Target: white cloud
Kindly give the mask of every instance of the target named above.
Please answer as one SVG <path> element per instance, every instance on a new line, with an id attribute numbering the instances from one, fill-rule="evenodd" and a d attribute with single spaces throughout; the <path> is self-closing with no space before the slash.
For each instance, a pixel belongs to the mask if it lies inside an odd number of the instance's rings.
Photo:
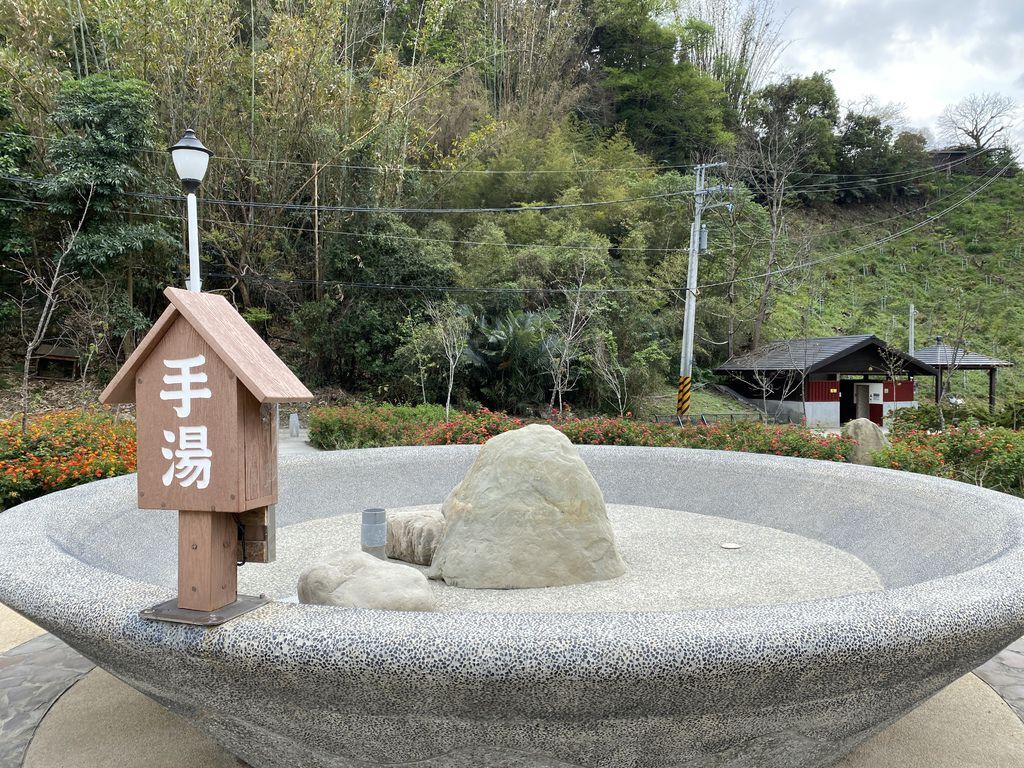
<path id="1" fill-rule="evenodd" d="M 780 0 L 780 11 L 791 12 L 782 34 L 793 41 L 779 62 L 779 72 L 803 74 L 830 69 L 841 102 L 856 101 L 873 94 L 882 101 L 904 102 L 911 125 L 933 128 L 941 109 L 974 92 L 999 91 L 1024 102 L 1024 3 L 1019 0 L 978 0 L 967 5 L 960 0 L 822 0 L 799 2 Z"/>

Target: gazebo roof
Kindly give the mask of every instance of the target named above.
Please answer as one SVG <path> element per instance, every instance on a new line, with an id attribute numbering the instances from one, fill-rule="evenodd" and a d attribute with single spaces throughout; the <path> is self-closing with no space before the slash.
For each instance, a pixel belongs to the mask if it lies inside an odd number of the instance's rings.
<path id="1" fill-rule="evenodd" d="M 1012 362 L 994 358 L 944 343 L 938 343 L 915 351 L 913 356 L 928 365 L 939 368 L 958 368 L 964 370 L 979 370 L 1014 366 Z"/>

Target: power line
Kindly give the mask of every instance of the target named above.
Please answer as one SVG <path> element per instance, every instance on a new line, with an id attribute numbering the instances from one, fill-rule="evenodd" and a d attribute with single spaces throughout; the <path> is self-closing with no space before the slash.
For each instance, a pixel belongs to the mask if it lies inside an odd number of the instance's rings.
<path id="1" fill-rule="evenodd" d="M 649 247 L 614 245 L 597 245 L 530 243 L 473 240 L 453 238 L 437 238 L 422 236 L 406 236 L 389 233 L 362 232 L 320 228 L 321 233 L 353 238 L 379 237 L 404 242 L 422 242 L 491 247 L 555 249 L 569 251 L 591 251 L 606 252 L 610 250 L 625 252 L 680 253 L 687 249 L 678 247 Z M 807 236 L 789 239 L 797 239 L 806 246 L 840 232 L 861 230 L 899 219 L 904 219 L 911 214 L 930 209 L 941 202 L 962 193 L 962 187 L 925 204 L 893 216 L 849 226 L 837 227 Z M 306 226 L 280 225 L 203 217 L 198 220 L 204 224 L 227 227 L 245 227 L 302 233 L 313 233 L 313 228 Z M 180 214 L 164 214 L 127 208 L 125 212 L 137 216 L 177 221 L 181 219 Z M 21 198 L 0 198 L 7 201 L 46 207 L 49 203 Z M 748 242 L 753 243 L 758 241 L 748 236 Z M 37 180 L 30 180 L 29 183 L 43 184 Z M 171 197 L 176 201 L 181 198 Z"/>
<path id="2" fill-rule="evenodd" d="M 213 198 L 204 198 L 204 204 L 281 210 L 355 213 L 424 215 L 443 214 L 518 213 L 587 208 L 665 199 L 693 195 L 692 191 L 684 190 L 610 200 L 571 203 L 529 204 L 518 206 L 472 208 L 431 208 L 316 205 L 297 203 L 281 203 L 257 201 L 242 201 Z M 153 193 L 121 192 L 125 196 L 140 199 L 177 202 L 185 199 L 179 195 L 166 195 Z M 0 179 L 21 183 L 41 185 L 45 182 L 29 178 L 3 175 Z"/>
<path id="3" fill-rule="evenodd" d="M 874 174 L 870 173 L 856 174 L 824 172 L 820 173 L 799 170 L 795 172 L 803 176 L 829 178 L 834 177 L 841 177 L 873 179 L 886 178 L 910 172 L 915 172 L 920 168 L 913 171 L 900 171 L 889 174 Z M 982 148 L 961 158 L 930 167 L 930 171 L 943 171 L 964 163 L 983 154 L 989 153 L 990 149 Z M 730 167 L 751 171 L 762 171 L 767 170 L 759 167 L 740 164 L 730 163 Z"/>
<path id="4" fill-rule="evenodd" d="M 205 198 L 204 203 L 208 204 L 250 208 L 268 208 L 278 210 L 355 213 L 422 215 L 455 214 L 465 215 L 487 213 L 519 213 L 533 211 L 569 210 L 665 199 L 693 195 L 692 191 L 685 190 L 675 192 L 657 193 L 613 200 L 567 203 L 529 204 L 518 206 L 472 208 L 427 208 L 405 207 L 342 206 L 338 205 L 324 206 L 301 203 L 280 203 L 260 201 L 245 201 L 214 198 Z M 122 192 L 126 196 L 142 199 L 168 201 L 179 201 L 181 196 L 150 193 Z M 4 175 L 0 179 L 16 182 L 39 185 L 44 183 L 33 178 Z M 936 173 L 934 168 L 903 180 L 905 181 Z M 804 187 L 794 186 L 789 189 L 794 192 L 811 189 L 814 185 Z M 830 190 L 837 190 L 842 185 L 827 185 Z"/>
<path id="5" fill-rule="evenodd" d="M 454 294 L 517 294 L 521 295 L 561 293 L 563 288 L 541 287 L 528 288 L 516 287 L 481 287 L 439 286 L 332 280 L 320 281 L 325 287 L 353 288 L 391 292 L 443 293 Z M 916 230 L 934 221 L 975 197 L 993 183 L 1010 167 L 1008 163 L 995 175 L 952 205 L 912 226 L 867 244 L 813 261 L 778 270 L 743 277 L 733 280 L 699 285 L 698 290 L 745 282 L 802 269 L 873 248 Z M 590 295 L 643 294 L 657 293 L 675 295 L 679 292 L 676 287 L 647 286 L 626 288 L 584 288 L 581 292 Z M 258 275 L 234 275 L 223 273 L 209 273 L 208 277 L 236 280 L 246 280 L 277 285 L 316 285 L 316 280 L 297 278 L 288 279 L 270 278 Z M 10 198 L 1 198 L 8 201 L 38 204 L 33 201 Z"/>
<path id="6" fill-rule="evenodd" d="M 320 169 L 368 170 L 443 175 L 528 175 L 598 173 L 688 170 L 696 168 L 699 164 L 684 164 L 644 165 L 613 168 L 523 169 L 484 169 L 424 168 L 403 165 L 364 165 L 247 157 L 224 155 L 215 155 L 221 160 L 262 165 L 292 165 Z M 860 178 L 871 180 L 881 180 L 911 174 L 927 175 L 948 170 L 988 151 L 981 149 L 968 156 L 928 169 L 917 169 L 886 174 L 844 174 L 800 172 L 803 176 L 819 177 Z M 18 136 L 48 142 L 58 140 L 62 137 L 23 133 L 15 131 L 0 131 L 0 135 Z M 168 151 L 147 147 L 136 147 L 128 146 L 128 150 L 168 158 Z M 797 189 L 835 187 L 835 183 L 823 183 L 791 187 Z M 730 164 L 734 167 L 750 171 L 760 171 L 765 170 L 754 166 Z"/>
<path id="7" fill-rule="evenodd" d="M 871 242 L 846 251 L 777 270 L 773 270 L 732 280 L 705 284 L 698 287 L 701 289 L 717 287 L 755 280 L 791 272 L 799 269 L 803 269 L 877 247 L 910 233 L 937 220 L 979 194 L 1004 174 L 1012 164 L 1012 161 L 1001 168 L 998 173 L 990 177 L 987 181 L 955 203 L 917 223 L 912 226 Z"/>
<path id="8" fill-rule="evenodd" d="M 908 234 L 934 221 L 977 196 L 993 183 L 1010 167 L 1008 163 L 998 173 L 954 203 L 941 211 L 909 227 L 867 244 L 813 261 L 778 270 L 743 277 L 733 280 L 699 285 L 698 289 L 710 288 L 749 281 L 805 268 L 870 249 Z M 482 294 L 519 294 L 562 293 L 562 288 L 541 287 L 533 288 L 507 287 L 483 287 L 439 286 L 343 281 L 321 281 L 326 286 L 357 288 L 394 292 L 406 291 L 427 293 Z M 582 292 L 588 294 L 633 294 L 658 293 L 676 295 L 679 290 L 675 287 L 661 287 L 650 286 L 626 288 L 584 288 Z M 281 279 L 245 275 L 211 274 L 210 276 L 236 280 L 240 279 L 282 285 L 313 285 L 316 281 L 308 279 Z"/>
<path id="9" fill-rule="evenodd" d="M 398 292 L 489 294 L 516 294 L 520 295 L 562 293 L 566 290 L 562 287 L 486 287 L 436 286 L 413 284 L 401 284 L 332 280 L 323 280 L 319 283 L 326 287 L 346 287 Z M 284 279 L 267 277 L 259 275 L 233 275 L 225 273 L 208 273 L 206 277 L 213 277 L 235 280 L 245 280 L 282 285 L 314 285 L 317 281 L 312 279 L 296 278 Z M 651 287 L 611 288 L 585 288 L 572 288 L 572 291 L 587 294 L 617 294 L 660 293 L 673 292 L 673 288 Z"/>
<path id="10" fill-rule="evenodd" d="M 929 209 L 942 202 L 961 193 L 967 187 L 974 182 L 967 182 L 963 187 L 953 190 L 922 205 L 885 218 L 864 222 L 854 225 L 835 227 L 816 233 L 810 236 L 788 237 L 789 241 L 799 240 L 806 244 L 812 243 L 841 232 L 861 230 L 877 226 L 894 220 L 903 219 L 912 214 Z"/>
<path id="11" fill-rule="evenodd" d="M 253 158 L 215 154 L 216 159 L 258 165 L 291 165 L 322 169 L 369 170 L 379 171 L 390 170 L 406 173 L 469 175 L 518 175 L 596 173 L 656 171 L 666 170 L 692 169 L 695 165 L 643 165 L 613 168 L 580 168 L 576 167 L 567 169 L 469 169 L 447 168 L 422 168 L 414 166 L 396 165 L 363 165 L 263 158 Z M 21 133 L 16 131 L 0 131 L 0 135 L 9 135 L 35 139 L 47 142 L 58 140 L 63 137 Z M 147 147 L 133 147 L 129 146 L 128 150 L 168 158 L 168 151 Z"/>
<path id="12" fill-rule="evenodd" d="M 898 183 L 902 184 L 939 173 L 945 173 L 959 165 L 965 164 L 986 150 L 980 150 L 973 154 L 948 163 L 923 169 L 918 168 L 889 174 L 873 174 L 865 175 L 863 181 L 841 180 L 856 175 L 840 174 L 820 174 L 836 178 L 834 182 L 818 182 L 810 184 L 795 184 L 786 186 L 785 190 L 790 193 L 814 191 L 833 192 L 845 191 L 863 186 L 865 181 L 872 181 L 881 186 L 891 185 Z M 762 174 L 771 173 L 769 169 L 764 169 L 749 167 L 749 170 Z M 798 171 L 793 175 L 820 175 L 818 174 L 807 174 Z"/>

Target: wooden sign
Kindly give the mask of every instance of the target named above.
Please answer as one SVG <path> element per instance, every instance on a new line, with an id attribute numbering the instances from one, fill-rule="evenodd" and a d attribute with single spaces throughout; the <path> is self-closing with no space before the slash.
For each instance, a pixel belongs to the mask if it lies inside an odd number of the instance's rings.
<path id="1" fill-rule="evenodd" d="M 310 400 L 312 395 L 223 296 L 167 288 L 170 305 L 99 398 L 102 403 L 136 402 L 138 474 L 138 504 L 141 509 L 179 509 L 179 608 L 211 612 L 235 600 L 235 559 L 239 551 L 251 561 L 272 559 L 273 545 L 271 506 L 277 501 L 277 403 Z"/>

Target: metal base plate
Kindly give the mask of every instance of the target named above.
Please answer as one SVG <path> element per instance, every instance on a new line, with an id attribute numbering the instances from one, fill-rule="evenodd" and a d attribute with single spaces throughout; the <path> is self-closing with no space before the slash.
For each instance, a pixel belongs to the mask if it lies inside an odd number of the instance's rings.
<path id="1" fill-rule="evenodd" d="M 266 595 L 254 596 L 238 595 L 236 601 L 215 611 L 207 612 L 179 608 L 177 604 L 177 597 L 147 609 L 140 611 L 140 617 L 146 620 L 161 621 L 207 627 L 217 626 L 272 602 Z"/>

